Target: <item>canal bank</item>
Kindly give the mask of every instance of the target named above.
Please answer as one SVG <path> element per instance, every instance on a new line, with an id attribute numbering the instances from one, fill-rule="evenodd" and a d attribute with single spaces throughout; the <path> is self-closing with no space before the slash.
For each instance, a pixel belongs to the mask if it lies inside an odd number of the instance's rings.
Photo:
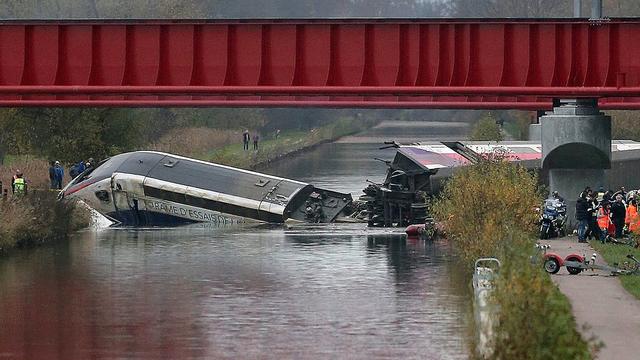
<path id="1" fill-rule="evenodd" d="M 32 188 L 26 195 L 12 195 L 6 198 L 0 198 L 0 256 L 5 256 L 10 252 L 19 248 L 30 248 L 54 242 L 66 240 L 73 232 L 89 226 L 90 222 L 89 209 L 75 204 L 57 202 L 57 192 Z"/>
<path id="2" fill-rule="evenodd" d="M 254 358 L 445 359 L 468 359 L 469 283 L 456 264 L 447 244 L 408 240 L 399 229 L 369 229 L 363 224 L 332 224 L 290 227 L 208 228 L 203 226 L 169 229 L 123 229 L 101 228 L 78 232 L 69 240 L 0 258 L 0 323 L 11 331 L 0 336 L 0 351 L 3 356 L 18 358 L 45 358 L 132 357 L 154 359 L 163 357 L 204 359 L 217 358 Z M 390 158 L 394 150 L 379 150 L 380 143 L 341 143 L 325 144 L 289 159 L 271 164 L 264 171 L 359 195 L 367 180 L 381 181 L 387 167 L 373 157 Z"/>
<path id="3" fill-rule="evenodd" d="M 267 168 L 269 163 L 282 159 L 293 157 L 302 152 L 309 151 L 320 145 L 332 142 L 346 136 L 358 133 L 375 126 L 380 121 L 360 118 L 340 118 L 326 125 L 306 131 L 288 131 L 262 139 L 257 143 L 249 144 L 249 149 L 245 150 L 240 142 L 217 149 L 210 150 L 206 153 L 196 157 L 212 162 L 246 169 Z"/>

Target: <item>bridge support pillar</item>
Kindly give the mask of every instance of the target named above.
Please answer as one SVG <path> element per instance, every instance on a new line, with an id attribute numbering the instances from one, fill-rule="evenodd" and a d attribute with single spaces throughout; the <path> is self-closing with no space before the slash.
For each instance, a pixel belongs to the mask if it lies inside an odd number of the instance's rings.
<path id="1" fill-rule="evenodd" d="M 581 191 L 587 186 L 596 189 L 600 186 L 607 186 L 605 170 L 611 168 L 611 119 L 597 109 L 597 100 L 591 99 L 578 99 L 576 100 L 561 100 L 560 105 L 540 118 L 541 127 L 542 161 L 543 173 L 548 173 L 549 179 L 549 191 L 558 191 L 567 201 L 568 224 L 572 227 L 575 223 L 575 203 Z"/>

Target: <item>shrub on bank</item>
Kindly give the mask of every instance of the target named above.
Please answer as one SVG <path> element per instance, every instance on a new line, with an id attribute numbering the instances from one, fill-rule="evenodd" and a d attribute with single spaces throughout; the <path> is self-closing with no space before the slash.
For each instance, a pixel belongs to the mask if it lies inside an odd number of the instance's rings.
<path id="1" fill-rule="evenodd" d="M 476 164 L 460 169 L 446 184 L 440 198 L 436 200 L 433 208 L 434 216 L 443 227 L 463 260 L 469 263 L 480 257 L 500 255 L 505 244 L 509 244 L 508 239 L 515 233 L 533 234 L 537 223 L 537 215 L 535 211 L 541 200 L 537 188 L 537 178 L 522 167 L 507 162 L 501 154 L 493 154 Z"/>
<path id="2" fill-rule="evenodd" d="M 538 190 L 536 177 L 522 167 L 508 162 L 498 153 L 474 165 L 461 169 L 447 183 L 439 199 L 435 201 L 433 208 L 434 215 L 443 227 L 455 250 L 467 266 L 479 257 L 498 257 L 502 264 L 491 299 L 496 306 L 496 319 L 493 323 L 493 337 L 490 345 L 492 359 L 535 359 L 552 358 L 587 359 L 591 357 L 588 345 L 577 331 L 569 302 L 542 269 L 540 258 L 534 265 L 531 259 L 536 259 L 534 234 L 537 222 L 536 208 L 541 200 Z"/>
<path id="3" fill-rule="evenodd" d="M 69 202 L 60 202 L 56 200 L 57 192 L 42 190 L 35 190 L 23 197 L 11 197 L 6 200 L 0 200 L 0 253 L 16 247 L 26 247 L 48 242 L 64 239 L 72 232 L 88 226 L 90 222 L 90 214 L 88 209 Z"/>

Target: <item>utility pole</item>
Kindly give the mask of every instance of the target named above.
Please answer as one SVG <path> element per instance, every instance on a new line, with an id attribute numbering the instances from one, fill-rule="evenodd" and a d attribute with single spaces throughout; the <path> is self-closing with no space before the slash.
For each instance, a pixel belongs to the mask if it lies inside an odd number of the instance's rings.
<path id="1" fill-rule="evenodd" d="M 574 17 L 577 18 L 581 18 L 582 16 L 582 0 L 574 0 Z"/>
<path id="2" fill-rule="evenodd" d="M 602 19 L 602 0 L 592 0 L 591 13 L 591 19 L 593 20 L 597 20 Z"/>

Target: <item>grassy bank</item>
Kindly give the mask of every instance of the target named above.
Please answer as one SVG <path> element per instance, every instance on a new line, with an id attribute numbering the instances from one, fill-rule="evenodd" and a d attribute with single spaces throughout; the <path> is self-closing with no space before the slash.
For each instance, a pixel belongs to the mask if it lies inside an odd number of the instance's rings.
<path id="1" fill-rule="evenodd" d="M 348 118 L 341 118 L 325 126 L 305 131 L 292 131 L 282 132 L 277 139 L 272 136 L 260 141 L 258 150 L 253 150 L 253 144 L 249 144 L 251 150 L 245 151 L 241 142 L 237 142 L 218 149 L 214 149 L 201 154 L 196 157 L 209 161 L 242 168 L 254 168 L 283 157 L 322 143 L 335 140 L 341 137 L 354 134 L 375 125 L 377 121 L 372 120 Z"/>
<path id="2" fill-rule="evenodd" d="M 85 227 L 89 225 L 90 217 L 88 211 L 72 203 L 64 203 L 56 200 L 57 192 L 45 190 L 32 190 L 27 195 L 20 197 L 10 197 L 5 200 L 0 200 L 0 253 L 4 253 L 12 249 L 17 248 L 36 246 L 40 244 L 66 239 L 70 233 Z"/>
<path id="3" fill-rule="evenodd" d="M 608 264 L 612 264 L 617 263 L 621 264 L 628 260 L 626 257 L 629 254 L 633 254 L 635 257 L 640 259 L 640 249 L 633 248 L 625 245 L 607 244 L 603 244 L 599 241 L 590 241 L 590 245 L 601 255 Z M 640 300 L 640 276 L 634 275 L 629 276 L 620 276 L 619 278 L 623 286 L 626 290 Z"/>
<path id="4" fill-rule="evenodd" d="M 4 166 L 0 166 L 0 180 L 3 184 L 3 188 L 8 190 L 8 195 L 6 199 L 0 198 L 0 253 L 4 253 L 12 249 L 33 246 L 66 238 L 72 232 L 89 225 L 90 216 L 88 210 L 69 203 L 57 202 L 57 191 L 48 190 L 49 185 L 48 172 L 49 164 L 44 160 L 26 156 L 19 157 L 9 157 Z M 28 194 L 24 196 L 13 196 L 11 192 L 11 178 L 18 168 L 24 173 L 28 186 Z"/>
<path id="5" fill-rule="evenodd" d="M 447 183 L 441 196 L 434 204 L 433 209 L 437 220 L 443 225 L 447 235 L 464 266 L 470 269 L 475 259 L 482 257 L 497 257 L 502 263 L 491 298 L 497 310 L 492 330 L 491 359 L 537 359 L 556 358 L 589 359 L 595 351 L 579 334 L 568 300 L 542 269 L 540 256 L 534 252 L 536 220 L 534 209 L 540 201 L 536 178 L 524 169 L 502 160 L 499 155 L 458 171 Z"/>

